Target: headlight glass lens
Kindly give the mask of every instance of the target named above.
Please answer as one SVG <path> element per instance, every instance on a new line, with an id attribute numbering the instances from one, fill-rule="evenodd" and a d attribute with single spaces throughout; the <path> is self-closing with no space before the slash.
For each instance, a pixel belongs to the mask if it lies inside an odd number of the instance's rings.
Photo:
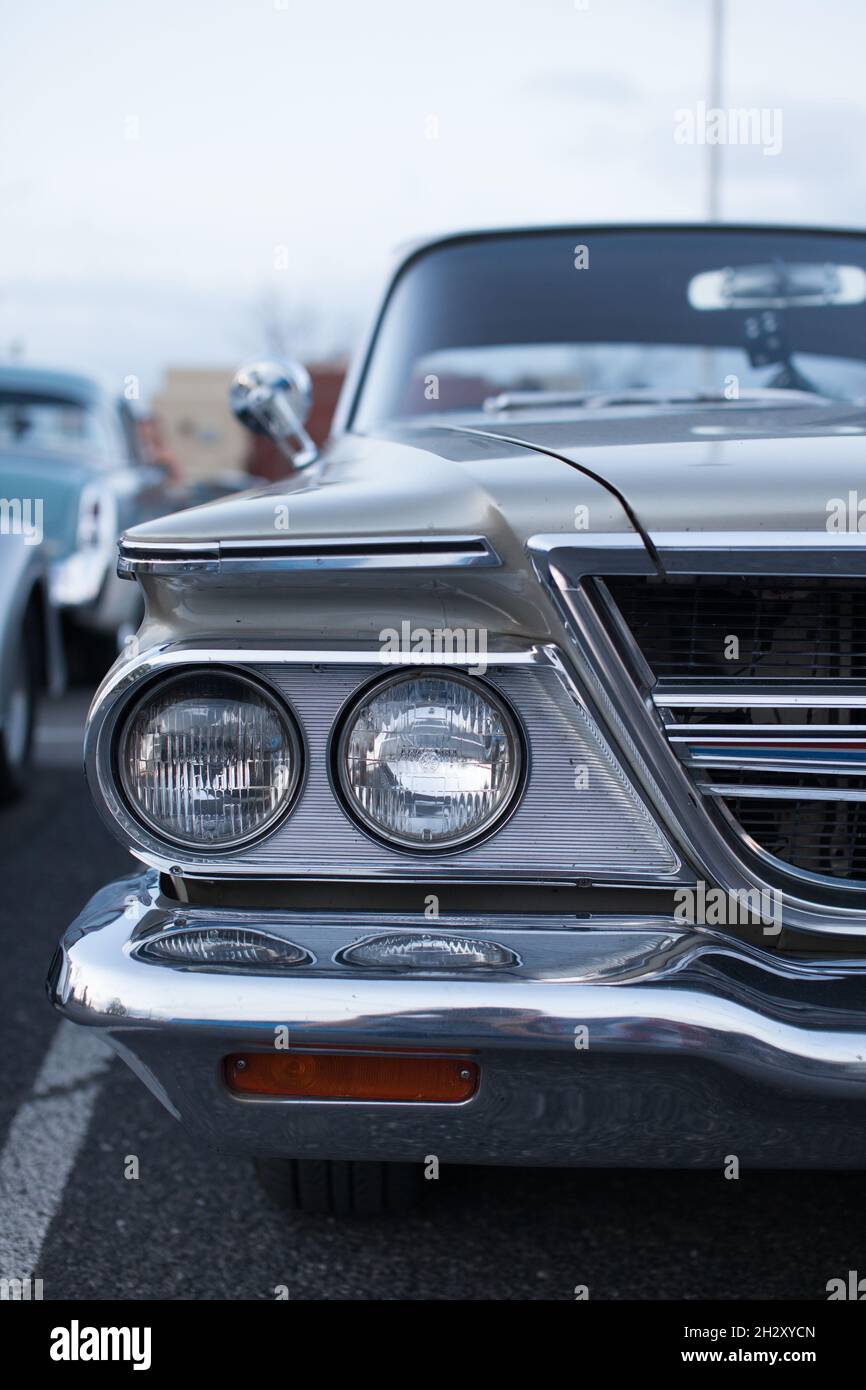
<path id="1" fill-rule="evenodd" d="M 456 846 L 478 836 L 497 822 L 514 802 L 522 771 L 521 745 L 515 721 L 503 703 L 485 687 L 455 675 L 415 674 L 388 680 L 369 693 L 349 716 L 340 744 L 338 759 L 341 783 L 351 809 L 368 828 L 396 844 L 421 850 Z"/>
<path id="2" fill-rule="evenodd" d="M 120 738 L 118 757 L 121 781 L 128 800 L 141 819 L 161 837 L 189 847 L 219 848 L 241 843 L 264 832 L 288 808 L 300 775 L 300 745 L 289 716 L 275 700 L 253 682 L 228 674 L 202 672 L 171 678 L 145 697 L 130 716 Z"/>

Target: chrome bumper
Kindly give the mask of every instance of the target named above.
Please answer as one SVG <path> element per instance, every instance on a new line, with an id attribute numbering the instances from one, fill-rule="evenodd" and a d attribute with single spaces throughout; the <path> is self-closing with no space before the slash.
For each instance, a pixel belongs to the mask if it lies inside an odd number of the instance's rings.
<path id="1" fill-rule="evenodd" d="M 450 918 L 436 927 L 496 940 L 515 949 L 521 963 L 506 972 L 373 973 L 337 963 L 336 953 L 375 931 L 430 927 L 423 919 L 364 914 L 255 913 L 187 907 L 161 897 L 155 874 L 144 874 L 102 889 L 65 934 L 52 963 L 48 984 L 51 1000 L 71 1021 L 102 1028 L 109 1042 L 168 1109 L 198 1136 L 226 1150 L 251 1154 L 418 1161 L 431 1154 L 450 1162 L 584 1166 L 721 1166 L 732 1153 L 744 1164 L 789 1167 L 866 1167 L 866 961 L 796 963 L 655 917 L 578 919 L 513 916 Z M 480 1086 L 472 1099 L 460 1104 L 381 1103 L 237 1098 L 224 1084 L 223 1058 L 241 1049 L 271 1049 L 277 1028 L 288 1028 L 291 1048 L 336 1045 L 465 1050 L 480 1066 Z M 181 917 L 191 926 L 237 921 L 264 926 L 307 948 L 315 963 L 270 975 L 215 973 L 144 962 L 133 951 L 144 936 L 179 923 Z"/>

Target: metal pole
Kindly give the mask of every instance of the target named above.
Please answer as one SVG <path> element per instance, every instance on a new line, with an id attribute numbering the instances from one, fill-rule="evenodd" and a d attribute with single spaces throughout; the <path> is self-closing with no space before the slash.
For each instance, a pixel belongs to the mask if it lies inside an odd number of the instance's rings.
<path id="1" fill-rule="evenodd" d="M 711 110 L 721 108 L 723 99 L 724 0 L 711 0 L 710 66 L 709 79 L 709 106 Z M 721 172 L 722 144 L 707 144 L 707 215 L 710 222 L 717 222 L 721 215 Z"/>

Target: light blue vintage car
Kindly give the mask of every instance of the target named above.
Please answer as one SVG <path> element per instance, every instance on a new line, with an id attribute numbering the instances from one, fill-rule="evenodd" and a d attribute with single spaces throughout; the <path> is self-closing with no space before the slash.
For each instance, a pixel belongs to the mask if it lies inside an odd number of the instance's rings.
<path id="1" fill-rule="evenodd" d="M 175 510 L 184 503 L 164 470 L 143 458 L 131 412 L 125 401 L 114 402 L 94 381 L 82 375 L 15 365 L 0 368 L 0 530 L 6 536 L 19 535 L 30 548 L 40 548 L 46 564 L 52 602 L 63 611 L 73 635 L 82 629 L 118 640 L 136 628 L 140 617 L 140 600 L 132 586 L 119 582 L 115 570 L 117 536 L 127 526 Z"/>

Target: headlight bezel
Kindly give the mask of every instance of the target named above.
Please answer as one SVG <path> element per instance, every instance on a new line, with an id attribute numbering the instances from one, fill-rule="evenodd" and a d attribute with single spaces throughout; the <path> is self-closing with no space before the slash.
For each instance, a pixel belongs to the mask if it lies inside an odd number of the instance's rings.
<path id="1" fill-rule="evenodd" d="M 142 683 L 131 700 L 125 703 L 111 733 L 110 759 L 111 777 L 117 799 L 138 828 L 153 842 L 170 850 L 192 852 L 205 859 L 218 859 L 244 850 L 274 834 L 296 807 L 304 785 L 308 765 L 306 744 L 300 723 L 280 691 L 258 675 L 233 666 L 215 663 L 206 665 L 192 664 L 163 671 Z M 246 687 L 272 706 L 282 721 L 288 736 L 292 760 L 293 774 L 285 801 L 271 819 L 245 836 L 211 845 L 185 839 L 172 835 L 145 814 L 128 790 L 123 758 L 124 742 L 133 721 L 143 706 L 158 692 L 176 685 L 182 685 L 198 677 L 228 679 Z"/>
<path id="2" fill-rule="evenodd" d="M 353 825 L 372 841 L 394 852 L 421 861 L 461 854 L 499 833 L 521 804 L 530 773 L 530 744 L 521 719 L 508 699 L 490 682 L 468 674 L 465 670 L 436 663 L 413 663 L 410 667 L 378 674 L 355 691 L 339 711 L 332 728 L 329 743 L 329 780 L 336 800 Z M 508 792 L 496 814 L 480 828 L 444 844 L 420 844 L 393 837 L 365 819 L 348 784 L 346 773 L 346 746 L 353 723 L 360 709 L 381 690 L 406 682 L 424 678 L 438 678 L 469 687 L 495 710 L 511 740 L 515 764 Z"/>

